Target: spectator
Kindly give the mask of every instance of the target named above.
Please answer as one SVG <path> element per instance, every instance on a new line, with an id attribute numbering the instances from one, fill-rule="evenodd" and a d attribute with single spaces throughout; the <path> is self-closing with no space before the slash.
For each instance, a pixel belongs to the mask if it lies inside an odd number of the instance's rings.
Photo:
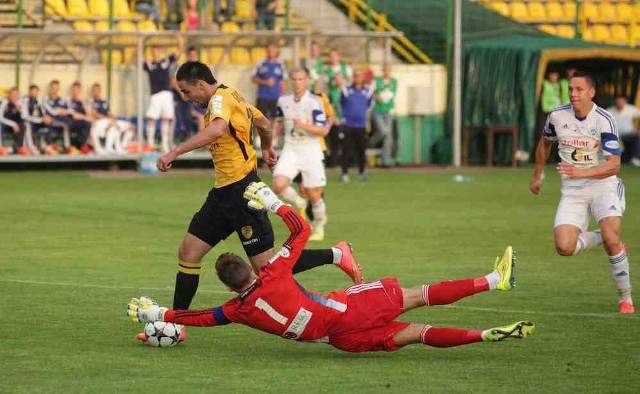
<path id="1" fill-rule="evenodd" d="M 75 137 L 76 144 L 75 145 L 82 153 L 87 154 L 91 152 L 88 145 L 89 141 L 92 122 L 93 120 L 85 102 L 81 97 L 81 84 L 78 82 L 74 82 L 71 87 L 71 95 L 68 101 L 71 109 L 71 116 L 72 120 L 70 126 L 71 137 Z"/>
<path id="2" fill-rule="evenodd" d="M 101 85 L 98 82 L 92 85 L 92 93 L 88 103 L 92 113 L 92 117 L 95 119 L 91 131 L 91 136 L 95 152 L 99 154 L 107 154 L 112 153 L 123 154 L 127 153 L 126 147 L 130 144 L 133 138 L 135 128 L 131 123 L 123 120 L 117 120 L 111 112 L 109 102 L 102 97 Z M 100 139 L 105 138 L 105 143 L 104 147 L 100 145 Z"/>
<path id="3" fill-rule="evenodd" d="M 182 4 L 182 0 L 168 0 L 165 2 L 167 11 L 166 16 L 164 23 L 165 30 L 180 30 L 181 24 L 183 20 Z"/>
<path id="4" fill-rule="evenodd" d="M 70 127 L 72 120 L 70 104 L 60 96 L 60 85 L 58 80 L 52 80 L 49 85 L 48 94 L 42 102 L 43 108 L 43 113 L 51 117 L 52 121 L 47 130 L 46 138 L 47 146 L 44 153 L 50 153 L 59 152 L 58 145 L 54 143 L 54 137 L 60 134 L 62 135 L 64 148 L 66 153 L 71 153 L 76 154 L 80 152 L 75 148 L 71 146 L 70 137 Z"/>
<path id="5" fill-rule="evenodd" d="M 221 17 L 223 13 L 222 4 L 222 0 L 214 0 L 214 11 L 213 20 L 220 26 L 223 22 Z M 224 11 L 225 17 L 225 21 L 230 21 L 233 17 L 235 13 L 235 0 L 226 0 L 226 8 Z"/>
<path id="6" fill-rule="evenodd" d="M 52 120 L 51 116 L 43 114 L 42 103 L 39 97 L 39 87 L 36 85 L 30 85 L 28 95 L 22 99 L 23 104 L 22 107 L 23 113 L 22 118 L 27 121 L 26 126 L 25 144 L 33 155 L 41 154 L 37 147 L 41 146 L 40 141 L 42 137 L 46 138 L 48 136 L 47 127 L 51 124 Z M 45 147 L 45 153 L 54 154 L 58 152 L 52 150 L 47 151 Z"/>
<path id="7" fill-rule="evenodd" d="M 276 118 L 277 108 L 277 102 L 281 94 L 286 92 L 285 82 L 288 78 L 287 72 L 284 63 L 278 59 L 279 49 L 277 45 L 273 43 L 266 44 L 266 58 L 258 62 L 252 73 L 252 82 L 258 85 L 257 102 L 256 106 L 271 122 Z"/>
<path id="8" fill-rule="evenodd" d="M 339 87 L 341 87 L 341 103 L 343 119 L 343 124 L 341 128 L 343 134 L 341 162 L 342 172 L 340 179 L 344 184 L 349 182 L 348 170 L 349 164 L 349 155 L 352 150 L 355 154 L 361 181 L 367 181 L 365 153 L 366 147 L 366 134 L 367 112 L 372 103 L 373 89 L 364 83 L 364 71 L 358 68 L 353 75 L 353 82 L 350 84 L 343 84 L 341 76 L 338 80 Z"/>
<path id="9" fill-rule="evenodd" d="M 320 44 L 316 41 L 312 41 L 310 50 L 310 54 L 308 58 L 304 59 L 303 65 L 309 70 L 312 83 L 311 86 L 311 92 L 316 93 L 320 93 L 321 89 L 320 83 L 320 79 L 324 65 L 324 61 L 321 57 L 321 48 Z"/>
<path id="10" fill-rule="evenodd" d="M 183 15 L 183 19 L 186 23 L 186 30 L 200 30 L 200 16 L 198 6 L 198 0 L 187 0 L 187 5 L 184 11 Z"/>
<path id="11" fill-rule="evenodd" d="M 136 0 L 135 5 L 135 11 L 146 14 L 156 23 L 157 27 L 160 27 L 161 23 L 161 17 L 160 8 L 156 0 Z"/>
<path id="12" fill-rule="evenodd" d="M 578 69 L 572 67 L 566 70 L 566 78 L 559 80 L 560 88 L 560 96 L 561 100 L 560 105 L 570 104 L 569 91 L 569 80 Z"/>
<path id="13" fill-rule="evenodd" d="M 382 141 L 382 166 L 386 168 L 392 166 L 391 157 L 393 142 L 393 118 L 390 111 L 394 108 L 394 101 L 397 89 L 397 80 L 391 76 L 391 67 L 385 64 L 383 67 L 383 72 L 382 76 L 375 77 L 374 81 L 375 87 L 375 93 L 374 95 L 375 103 L 372 115 L 372 121 L 375 131 L 370 141 L 370 145 L 375 147 Z"/>
<path id="14" fill-rule="evenodd" d="M 543 82 L 541 97 L 541 104 L 542 110 L 545 114 L 545 119 L 547 114 L 551 112 L 555 108 L 561 105 L 562 101 L 560 93 L 559 74 L 557 71 L 551 71 L 547 73 L 547 77 Z"/>
<path id="15" fill-rule="evenodd" d="M 174 99 L 176 119 L 175 128 L 176 132 L 180 133 L 184 142 L 191 136 L 190 134 L 192 129 L 192 103 L 184 99 L 182 94 L 179 89 L 175 77 L 175 73 L 172 73 L 172 90 Z M 186 53 L 187 61 L 199 61 L 199 50 L 194 46 L 188 46 Z"/>
<path id="16" fill-rule="evenodd" d="M 156 146 L 154 140 L 157 120 L 161 118 L 161 137 L 162 151 L 166 153 L 172 149 L 173 142 L 172 123 L 175 117 L 175 112 L 173 100 L 173 95 L 171 91 L 171 81 L 170 68 L 175 65 L 178 57 L 174 54 L 165 57 L 161 49 L 157 46 L 152 46 L 152 61 L 145 61 L 142 68 L 148 73 L 151 93 L 149 104 L 146 115 L 147 119 L 146 133 L 147 139 L 147 144 L 152 148 Z M 182 48 L 182 41 L 179 41 L 179 48 Z"/>
<path id="17" fill-rule="evenodd" d="M 337 48 L 331 48 L 329 51 L 329 61 L 324 71 L 325 76 L 329 89 L 329 98 L 332 104 L 337 122 L 332 127 L 328 136 L 329 148 L 329 153 L 327 157 L 327 167 L 332 167 L 337 164 L 339 157 L 339 149 L 342 144 L 339 123 L 342 118 L 342 112 L 340 102 L 341 91 L 340 87 L 345 80 L 350 81 L 353 75 L 353 71 L 352 67 L 341 61 Z"/>
<path id="18" fill-rule="evenodd" d="M 257 19 L 256 25 L 258 30 L 274 30 L 275 26 L 276 16 L 277 0 L 255 0 L 255 7 L 256 11 Z"/>
<path id="19" fill-rule="evenodd" d="M 636 167 L 640 167 L 640 136 L 637 129 L 634 126 L 634 120 L 640 119 L 640 109 L 628 103 L 625 95 L 618 95 L 615 100 L 615 105 L 607 109 L 614 117 L 618 126 L 618 132 L 623 145 L 624 149 L 621 160 L 624 162 L 630 161 Z"/>
<path id="20" fill-rule="evenodd" d="M 22 103 L 20 101 L 18 88 L 14 87 L 8 90 L 6 98 L 0 104 L 0 123 L 2 126 L 0 133 L 0 155 L 5 155 L 8 153 L 4 147 L 2 140 L 2 135 L 12 135 L 13 138 L 14 152 L 26 156 L 30 155 L 29 150 L 24 146 L 26 127 L 26 121 L 23 117 Z"/>

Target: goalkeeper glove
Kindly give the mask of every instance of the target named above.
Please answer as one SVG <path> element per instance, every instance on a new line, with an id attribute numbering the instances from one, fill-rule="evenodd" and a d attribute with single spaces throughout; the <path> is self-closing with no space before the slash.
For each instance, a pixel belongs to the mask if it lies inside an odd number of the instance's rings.
<path id="1" fill-rule="evenodd" d="M 263 182 L 251 182 L 247 187 L 243 195 L 245 199 L 249 200 L 248 203 L 249 208 L 257 210 L 268 210 L 274 213 L 276 213 L 280 207 L 284 204 L 268 186 Z"/>
<path id="2" fill-rule="evenodd" d="M 164 321 L 164 314 L 169 308 L 159 307 L 155 300 L 146 296 L 142 296 L 139 298 L 132 298 L 130 302 L 127 305 L 126 313 L 128 317 L 130 317 L 132 321 L 139 323 L 146 323 L 160 321 Z"/>

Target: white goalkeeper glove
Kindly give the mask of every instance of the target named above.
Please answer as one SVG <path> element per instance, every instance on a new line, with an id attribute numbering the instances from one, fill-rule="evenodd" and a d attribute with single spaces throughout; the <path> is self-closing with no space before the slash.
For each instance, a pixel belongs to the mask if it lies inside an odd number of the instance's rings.
<path id="1" fill-rule="evenodd" d="M 263 182 L 251 182 L 246 188 L 243 195 L 245 199 L 249 200 L 248 203 L 249 208 L 257 210 L 268 210 L 274 213 L 284 204 L 268 186 Z"/>
<path id="2" fill-rule="evenodd" d="M 151 298 L 142 295 L 140 298 L 132 298 L 127 305 L 126 313 L 128 317 L 130 317 L 132 321 L 139 323 L 147 323 L 159 321 L 164 321 L 164 314 L 169 308 L 159 307 L 156 301 Z"/>

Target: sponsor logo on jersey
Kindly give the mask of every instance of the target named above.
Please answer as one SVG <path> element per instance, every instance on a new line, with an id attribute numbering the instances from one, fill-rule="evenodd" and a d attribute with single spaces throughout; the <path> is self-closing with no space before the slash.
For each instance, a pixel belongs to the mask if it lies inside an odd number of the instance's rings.
<path id="1" fill-rule="evenodd" d="M 282 337 L 286 339 L 295 339 L 299 338 L 310 321 L 312 317 L 313 313 L 301 307 L 298 312 L 289 326 L 285 332 Z"/>
<path id="2" fill-rule="evenodd" d="M 245 226 L 241 228 L 241 233 L 246 240 L 250 239 L 253 234 L 253 230 L 251 226 Z"/>
<path id="3" fill-rule="evenodd" d="M 560 143 L 565 146 L 569 146 L 579 148 L 579 147 L 588 148 L 588 146 L 589 142 L 578 139 L 568 140 L 570 139 L 562 139 Z"/>
<path id="4" fill-rule="evenodd" d="M 585 161 L 590 161 L 592 160 L 591 156 L 587 154 L 581 149 L 577 148 L 572 152 L 571 156 L 572 160 L 576 162 Z"/>
<path id="5" fill-rule="evenodd" d="M 597 134 L 597 130 L 593 128 L 591 128 L 588 132 L 591 136 L 595 136 Z"/>
<path id="6" fill-rule="evenodd" d="M 568 129 L 569 128 L 568 124 L 565 123 L 563 126 L 563 129 Z"/>
<path id="7" fill-rule="evenodd" d="M 223 102 L 223 97 L 219 95 L 214 95 L 211 100 L 211 111 L 212 115 L 217 115 L 222 114 Z"/>
<path id="8" fill-rule="evenodd" d="M 604 143 L 604 147 L 611 149 L 619 149 L 620 145 L 618 141 L 611 140 Z"/>

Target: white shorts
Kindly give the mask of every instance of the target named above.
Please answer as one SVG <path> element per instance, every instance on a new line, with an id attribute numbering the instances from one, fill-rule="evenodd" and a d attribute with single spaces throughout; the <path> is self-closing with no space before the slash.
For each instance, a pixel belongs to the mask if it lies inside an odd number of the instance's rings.
<path id="1" fill-rule="evenodd" d="M 311 188 L 322 187 L 326 186 L 326 175 L 321 151 L 320 154 L 312 154 L 306 155 L 301 153 L 288 150 L 284 150 L 279 158 L 274 171 L 274 176 L 281 175 L 293 180 L 301 172 L 304 187 Z"/>
<path id="2" fill-rule="evenodd" d="M 150 100 L 148 109 L 146 115 L 147 118 L 154 119 L 174 119 L 175 115 L 174 105 L 173 98 L 173 92 L 165 90 L 157 93 L 150 96 Z"/>
<path id="3" fill-rule="evenodd" d="M 588 230 L 590 215 L 598 222 L 607 217 L 622 217 L 626 206 L 624 186 L 620 178 L 616 183 L 595 186 L 573 187 L 563 187 L 561 199 L 557 209 L 554 226 L 555 227 L 562 225 L 572 225 L 581 229 L 582 233 Z"/>

